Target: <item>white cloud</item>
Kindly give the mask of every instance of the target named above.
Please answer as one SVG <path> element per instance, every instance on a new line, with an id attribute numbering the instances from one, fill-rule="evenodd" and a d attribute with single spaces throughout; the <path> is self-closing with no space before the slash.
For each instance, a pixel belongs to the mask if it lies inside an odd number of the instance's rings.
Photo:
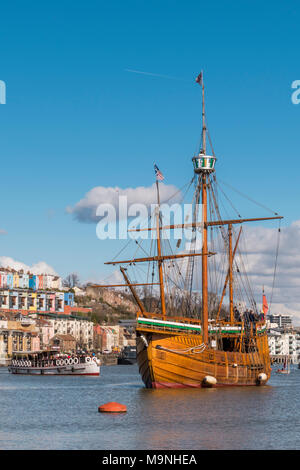
<path id="1" fill-rule="evenodd" d="M 0 229 L 0 235 L 6 235 L 7 233 L 7 231 L 3 229 Z"/>
<path id="2" fill-rule="evenodd" d="M 294 315 L 294 324 L 300 324 L 300 220 L 296 220 L 289 226 L 280 229 L 279 238 L 279 248 L 276 273 L 271 309 L 272 313 L 285 313 Z M 244 224 L 243 228 L 245 244 L 241 243 L 241 251 L 244 259 L 248 277 L 252 286 L 255 298 L 260 306 L 261 302 L 263 285 L 269 304 L 271 300 L 275 261 L 278 239 L 278 228 L 248 227 Z"/>
<path id="3" fill-rule="evenodd" d="M 0 266 L 3 267 L 8 268 L 12 268 L 18 271 L 20 270 L 29 271 L 34 274 L 50 274 L 57 275 L 56 271 L 44 261 L 40 261 L 36 263 L 31 266 L 27 265 L 23 262 L 17 261 L 10 257 L 4 256 L 0 256 Z"/>
<path id="4" fill-rule="evenodd" d="M 120 284 L 124 284 L 124 278 L 121 273 L 120 270 L 116 269 L 110 275 L 103 279 L 103 278 L 99 280 L 99 276 L 95 275 L 88 278 L 86 282 L 89 283 L 94 284 L 111 285 Z"/>
<path id="5" fill-rule="evenodd" d="M 118 187 L 107 187 L 99 186 L 92 189 L 78 202 L 72 207 L 70 206 L 66 208 L 66 212 L 73 214 L 74 218 L 80 222 L 87 223 L 95 223 L 99 222 L 99 216 L 96 216 L 96 209 L 101 204 L 110 204 L 115 208 L 117 215 L 118 213 L 120 196 L 126 196 L 127 198 L 128 207 L 133 204 L 137 203 L 141 203 L 148 207 L 157 202 L 156 187 L 154 183 L 151 187 L 145 187 L 127 188 L 123 189 Z M 179 190 L 173 185 L 166 185 L 161 182 L 159 187 L 160 195 L 160 201 L 163 203 L 168 201 L 174 203 L 179 201 L 181 196 Z"/>

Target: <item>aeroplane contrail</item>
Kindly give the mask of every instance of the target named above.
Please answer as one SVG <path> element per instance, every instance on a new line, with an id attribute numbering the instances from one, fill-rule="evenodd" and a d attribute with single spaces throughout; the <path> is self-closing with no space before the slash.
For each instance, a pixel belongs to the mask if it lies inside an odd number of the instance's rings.
<path id="1" fill-rule="evenodd" d="M 188 81 L 186 80 L 181 78 L 175 77 L 159 74 L 148 72 L 141 71 L 137 70 L 129 69 L 125 69 L 125 71 L 129 72 L 134 73 L 151 76 L 168 79 L 184 81 Z"/>

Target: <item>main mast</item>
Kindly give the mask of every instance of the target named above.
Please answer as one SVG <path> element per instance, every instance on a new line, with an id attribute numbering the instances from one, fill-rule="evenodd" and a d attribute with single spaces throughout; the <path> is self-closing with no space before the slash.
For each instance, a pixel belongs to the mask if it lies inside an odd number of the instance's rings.
<path id="1" fill-rule="evenodd" d="M 206 132 L 205 109 L 205 103 L 204 86 L 203 75 L 202 71 L 195 81 L 202 87 L 202 148 L 197 156 L 193 157 L 194 171 L 199 177 L 199 184 L 201 185 L 202 217 L 203 230 L 202 235 L 202 320 L 203 342 L 207 344 L 208 342 L 208 272 L 207 257 L 206 255 L 208 246 L 207 235 L 207 175 L 214 171 L 214 167 L 216 159 L 214 156 L 208 156 L 206 152 Z"/>

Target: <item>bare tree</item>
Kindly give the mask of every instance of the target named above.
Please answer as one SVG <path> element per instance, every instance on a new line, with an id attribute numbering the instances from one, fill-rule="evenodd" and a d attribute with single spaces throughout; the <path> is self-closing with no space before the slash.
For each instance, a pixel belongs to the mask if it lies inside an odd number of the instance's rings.
<path id="1" fill-rule="evenodd" d="M 65 287 L 72 288 L 76 286 L 80 286 L 80 281 L 79 277 L 77 273 L 74 272 L 70 274 L 63 280 L 63 284 Z"/>

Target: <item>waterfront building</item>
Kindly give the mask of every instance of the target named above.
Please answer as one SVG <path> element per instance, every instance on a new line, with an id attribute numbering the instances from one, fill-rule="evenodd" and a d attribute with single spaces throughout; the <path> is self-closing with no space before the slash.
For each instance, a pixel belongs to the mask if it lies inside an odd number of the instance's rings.
<path id="1" fill-rule="evenodd" d="M 291 331 L 280 331 L 280 329 L 270 329 L 268 332 L 268 341 L 270 353 L 273 362 L 277 362 L 281 363 L 285 361 L 287 356 L 292 363 L 299 363 L 299 334 L 295 332 Z"/>
<path id="2" fill-rule="evenodd" d="M 135 332 L 130 332 L 124 327 L 120 325 L 96 325 L 94 328 L 94 345 L 95 349 L 99 349 L 103 352 L 106 351 L 111 352 L 115 350 L 122 350 L 126 346 L 131 345 L 135 345 Z"/>
<path id="3" fill-rule="evenodd" d="M 40 349 L 47 349 L 50 345 L 50 340 L 54 335 L 54 328 L 52 324 L 52 323 L 47 320 L 39 318 L 38 317 L 35 321 L 40 343 Z"/>
<path id="4" fill-rule="evenodd" d="M 39 341 L 36 329 L 35 321 L 31 318 L 25 317 L 20 313 L 16 314 L 7 313 L 0 315 L 1 320 L 0 323 L 0 364 L 5 365 L 8 363 L 14 352 L 27 351 L 31 351 L 38 346 L 39 348 Z"/>
<path id="5" fill-rule="evenodd" d="M 43 314 L 39 312 L 30 316 L 33 318 L 37 318 L 46 320 L 52 326 L 54 335 L 59 334 L 65 335 L 68 334 L 72 335 L 75 339 L 79 347 L 84 348 L 88 350 L 93 347 L 93 322 L 88 318 L 73 314 L 60 314 L 56 313 L 52 314 L 47 312 Z"/>
<path id="6" fill-rule="evenodd" d="M 72 354 L 76 353 L 77 348 L 76 344 L 76 340 L 72 335 L 68 334 L 56 334 L 50 341 L 51 346 L 57 348 L 62 351 Z"/>
<path id="7" fill-rule="evenodd" d="M 269 314 L 271 315 L 267 315 L 267 319 L 271 325 L 276 325 L 280 328 L 291 329 L 292 327 L 292 316 L 290 315 L 284 314 L 286 315 L 280 314 Z"/>

